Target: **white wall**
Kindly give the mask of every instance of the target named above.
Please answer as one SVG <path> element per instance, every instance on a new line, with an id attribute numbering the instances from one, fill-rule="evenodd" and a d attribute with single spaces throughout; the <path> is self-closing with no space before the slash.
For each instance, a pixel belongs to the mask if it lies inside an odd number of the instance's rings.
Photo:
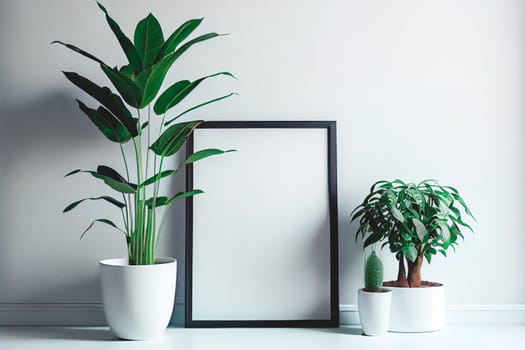
<path id="1" fill-rule="evenodd" d="M 341 275 L 341 304 L 355 304 L 355 292 L 360 287 L 363 253 L 353 240 L 354 228 L 348 224 L 348 213 L 361 200 L 374 180 L 399 178 L 416 181 L 431 177 L 459 188 L 477 216 L 476 235 L 466 234 L 466 242 L 446 259 L 437 257 L 431 266 L 424 266 L 424 278 L 446 283 L 448 304 L 525 304 L 525 262 L 523 229 L 525 162 L 524 120 L 525 106 L 525 1 L 516 0 L 401 0 L 393 1 L 293 0 L 239 1 L 232 0 L 153 1 L 107 0 L 107 7 L 128 34 L 136 22 L 151 10 L 169 32 L 187 18 L 206 17 L 200 32 L 215 31 L 232 33 L 196 47 L 179 61 L 170 79 L 193 78 L 227 69 L 239 76 L 238 82 L 220 78 L 208 82 L 198 96 L 202 98 L 236 90 L 240 96 L 202 111 L 199 117 L 210 120 L 278 120 L 325 119 L 338 121 L 338 156 Z M 0 232 L 0 303 L 98 303 L 97 260 L 125 254 L 124 242 L 119 235 L 100 226 L 80 242 L 79 234 L 91 219 L 105 214 L 106 206 L 90 203 L 73 213 L 61 214 L 62 207 L 77 198 L 104 192 L 104 187 L 86 177 L 62 178 L 71 169 L 114 163 L 120 166 L 118 150 L 106 142 L 78 110 L 73 98 L 82 95 L 62 77 L 59 70 L 75 70 L 103 82 L 98 66 L 63 48 L 48 44 L 56 38 L 76 44 L 110 62 L 122 64 L 124 59 L 94 2 L 57 0 L 42 1 L 6 0 L 0 2 Z M 183 206 L 175 209 L 176 233 L 166 235 L 162 253 L 183 257 Z M 388 277 L 395 278 L 395 263 L 385 251 Z M 183 302 L 183 283 L 179 284 L 177 302 Z M 184 187 L 180 177 L 174 187 Z"/>

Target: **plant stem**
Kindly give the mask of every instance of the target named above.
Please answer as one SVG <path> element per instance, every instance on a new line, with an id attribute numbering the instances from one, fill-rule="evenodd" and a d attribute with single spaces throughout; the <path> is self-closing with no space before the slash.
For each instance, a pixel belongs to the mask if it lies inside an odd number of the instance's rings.
<path id="1" fill-rule="evenodd" d="M 130 257 L 130 264 L 143 264 L 143 258 L 142 260 L 143 253 L 144 225 L 143 218 L 144 202 L 141 198 L 141 187 L 139 186 L 135 195 L 135 205 L 134 209 L 135 215 L 135 225 L 133 233 L 131 254 Z M 137 185 L 140 185 L 142 181 L 142 165 L 141 142 L 141 131 L 139 131 L 139 135 L 133 139 L 136 159 L 137 175 Z M 140 125 L 140 110 L 137 109 L 137 112 Z"/>
<path id="2" fill-rule="evenodd" d="M 152 106 L 148 105 L 148 123 L 147 130 L 148 128 L 147 137 L 146 157 L 145 174 L 144 178 L 146 179 L 148 178 L 149 158 L 150 153 L 149 149 L 150 143 L 150 137 L 151 131 L 150 133 L 151 126 L 150 128 L 151 122 L 150 124 L 151 111 L 151 107 Z"/>
<path id="3" fill-rule="evenodd" d="M 125 206 L 126 210 L 125 213 L 123 208 L 121 208 L 121 209 L 123 220 L 126 232 L 127 232 L 128 238 L 130 235 L 129 227 L 128 225 L 129 221 L 128 214 L 128 203 L 124 194 L 122 192 L 122 196 Z"/>
<path id="4" fill-rule="evenodd" d="M 160 226 L 157 231 L 156 224 L 156 201 L 158 194 L 160 186 L 160 181 L 159 179 L 154 183 L 153 198 L 153 206 L 154 210 L 153 215 L 153 230 L 154 240 L 155 244 L 153 244 L 153 248 L 157 246 L 157 241 L 160 234 Z M 161 157 L 160 165 L 157 171 L 157 157 L 155 154 L 154 161 L 154 168 L 157 173 L 160 174 L 162 170 L 163 157 Z M 161 136 L 165 120 L 166 114 L 165 112 L 159 127 L 159 137 Z"/>
<path id="5" fill-rule="evenodd" d="M 121 208 L 121 212 L 125 227 L 127 239 L 129 239 L 129 233 L 128 226 L 125 214 L 123 208 Z M 124 199 L 124 194 L 123 197 Z"/>
<path id="6" fill-rule="evenodd" d="M 162 230 L 168 210 L 171 205 L 167 205 L 165 209 L 164 210 L 163 215 L 162 215 L 158 230 L 158 234 L 156 236 L 155 242 L 155 246 L 157 246 L 159 241 L 160 241 L 160 235 L 162 231 Z"/>
<path id="7" fill-rule="evenodd" d="M 420 251 L 415 261 L 413 262 L 408 261 L 408 283 L 411 288 L 421 287 L 421 269 L 424 256 L 422 252 L 423 251 Z"/>
<path id="8" fill-rule="evenodd" d="M 129 182 L 130 177 L 129 176 L 129 172 L 128 165 L 124 150 L 122 144 L 119 144 L 122 156 L 124 161 L 126 173 L 126 178 Z"/>
<path id="9" fill-rule="evenodd" d="M 405 267 L 404 262 L 404 257 L 401 253 L 399 257 L 399 262 L 398 275 L 397 282 L 400 287 L 408 287 L 408 283 L 407 280 Z"/>
<path id="10" fill-rule="evenodd" d="M 129 229 L 129 223 L 131 219 L 130 216 L 130 211 L 127 204 L 131 202 L 129 193 L 128 195 L 128 199 L 127 201 L 124 194 L 122 194 L 123 199 L 125 204 L 126 212 L 125 217 L 123 213 L 123 216 L 124 224 L 129 238 L 130 234 L 131 236 L 131 232 Z M 128 182 L 130 181 L 129 170 L 127 159 L 122 144 L 119 144 L 122 156 L 124 161 L 126 173 L 126 178 Z"/>

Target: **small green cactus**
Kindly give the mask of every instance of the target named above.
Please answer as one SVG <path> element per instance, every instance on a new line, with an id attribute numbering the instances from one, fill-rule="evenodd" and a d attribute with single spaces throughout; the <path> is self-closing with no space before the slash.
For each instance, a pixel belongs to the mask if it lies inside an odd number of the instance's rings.
<path id="1" fill-rule="evenodd" d="M 383 280 L 383 265 L 381 260 L 376 254 L 373 250 L 366 262 L 365 271 L 365 289 L 370 290 L 378 290 L 382 288 Z"/>

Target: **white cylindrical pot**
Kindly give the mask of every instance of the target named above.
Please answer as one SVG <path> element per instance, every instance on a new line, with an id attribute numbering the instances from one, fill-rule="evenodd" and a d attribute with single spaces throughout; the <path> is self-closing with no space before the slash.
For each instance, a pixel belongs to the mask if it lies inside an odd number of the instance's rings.
<path id="1" fill-rule="evenodd" d="M 157 258 L 155 265 L 129 265 L 127 259 L 111 259 L 100 261 L 101 286 L 105 317 L 111 329 L 117 337 L 132 340 L 148 340 L 161 337 L 168 325 L 172 314 L 174 304 L 176 284 L 177 260 L 170 258 Z"/>
<path id="2" fill-rule="evenodd" d="M 382 292 L 368 292 L 361 288 L 358 292 L 358 305 L 359 317 L 364 335 L 375 336 L 383 335 L 387 333 L 389 326 L 390 313 L 392 293 L 389 289 L 382 289 Z"/>
<path id="3" fill-rule="evenodd" d="M 428 286 L 417 288 L 409 288 L 389 287 L 392 291 L 392 302 L 390 324 L 389 330 L 395 332 L 424 332 L 437 331 L 443 329 L 445 318 L 445 303 L 444 288 L 442 284 L 439 286 Z"/>

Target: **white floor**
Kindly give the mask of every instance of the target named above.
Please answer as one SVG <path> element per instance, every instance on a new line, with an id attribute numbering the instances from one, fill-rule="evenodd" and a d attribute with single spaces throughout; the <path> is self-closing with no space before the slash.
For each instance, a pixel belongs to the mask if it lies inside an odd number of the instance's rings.
<path id="1" fill-rule="evenodd" d="M 0 327 L 0 350 L 63 350 L 103 349 L 116 350 L 122 349 L 189 350 L 201 350 L 205 349 L 220 350 L 285 350 L 299 349 L 304 350 L 332 350 L 343 349 L 347 350 L 388 349 L 410 350 L 414 349 L 421 350 L 484 349 L 525 350 L 525 325 L 492 325 L 468 326 L 452 325 L 439 332 L 419 334 L 409 334 L 391 333 L 382 337 L 372 337 L 362 336 L 360 328 L 354 327 L 343 327 L 336 329 L 196 329 L 170 328 L 161 340 L 143 342 L 125 341 L 116 339 L 107 328 L 51 327 Z"/>

